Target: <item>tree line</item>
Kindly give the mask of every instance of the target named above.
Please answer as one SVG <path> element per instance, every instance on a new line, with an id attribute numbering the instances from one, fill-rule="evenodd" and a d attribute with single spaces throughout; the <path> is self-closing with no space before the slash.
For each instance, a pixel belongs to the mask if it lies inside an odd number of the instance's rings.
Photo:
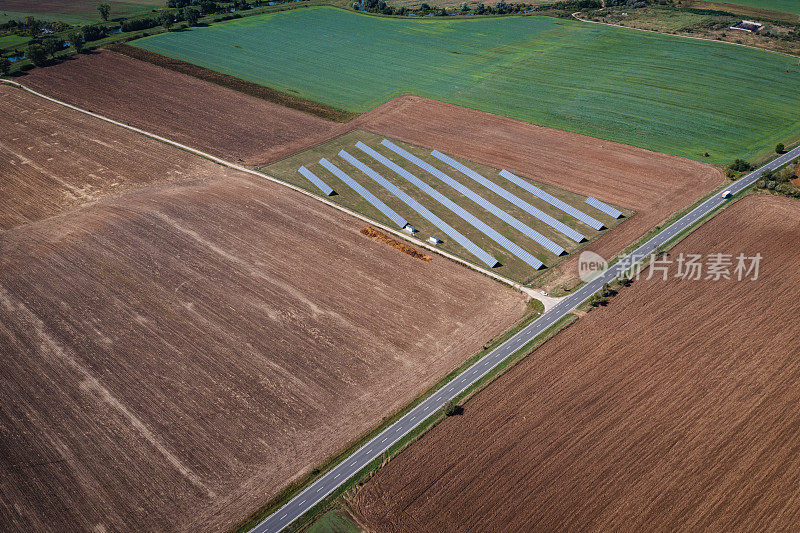
<path id="1" fill-rule="evenodd" d="M 558 10 L 600 8 L 602 4 L 601 0 L 571 0 L 554 2 L 546 5 L 536 4 L 517 3 L 509 4 L 502 0 L 494 4 L 479 3 L 473 10 L 465 1 L 459 8 L 449 8 L 437 6 L 432 6 L 425 2 L 415 9 L 404 6 L 396 7 L 389 4 L 384 0 L 359 0 L 351 4 L 354 10 L 386 15 L 405 16 L 444 16 L 473 14 L 478 15 L 493 15 L 520 14 L 533 10 L 554 9 Z"/>

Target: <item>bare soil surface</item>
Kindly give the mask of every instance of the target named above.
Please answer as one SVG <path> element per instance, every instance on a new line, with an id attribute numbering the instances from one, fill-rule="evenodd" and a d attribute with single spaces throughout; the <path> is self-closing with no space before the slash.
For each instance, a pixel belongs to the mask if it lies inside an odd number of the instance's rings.
<path id="1" fill-rule="evenodd" d="M 161 143 L 108 124 L 78 112 L 64 112 L 65 108 L 6 85 L 0 85 L 0 126 L 2 133 L 0 137 L 0 191 L 0 231 L 50 216 L 63 211 L 93 202 L 100 198 L 159 181 L 179 182 L 186 179 L 212 175 L 219 167 L 209 166 L 201 159 L 184 157 L 178 150 L 163 150 Z"/>
<path id="2" fill-rule="evenodd" d="M 523 177 L 546 183 L 584 195 L 594 196 L 603 201 L 635 210 L 637 214 L 586 247 L 607 258 L 614 255 L 672 214 L 689 205 L 722 183 L 725 177 L 719 170 L 708 164 L 568 132 L 561 131 L 416 96 L 404 96 L 392 100 L 352 121 L 361 128 L 497 168 L 505 168 Z M 577 275 L 577 256 L 560 264 L 558 269 L 569 278 Z"/>
<path id="3" fill-rule="evenodd" d="M 25 85 L 66 102 L 174 140 L 192 147 L 232 161 L 240 160 L 249 165 L 284 157 L 347 129 L 346 125 L 332 122 L 180 73 L 103 49 L 93 54 L 81 55 L 45 69 L 34 69 L 18 80 Z"/>
<path id="4" fill-rule="evenodd" d="M 425 263 L 360 234 L 360 222 L 281 186 L 226 169 L 192 155 L 53 104 L 15 89 L 2 88 L 3 102 L 12 102 L 14 113 L 0 113 L 3 149 L 17 155 L 0 158 L 3 191 L 20 181 L 36 184 L 31 190 L 17 189 L 1 206 L 5 221 L 0 241 L 0 530 L 14 531 L 224 531 L 250 514 L 288 483 L 305 474 L 457 366 L 521 317 L 525 308 L 524 296 L 441 257 Z M 53 200 L 98 168 L 113 180 L 143 185 L 81 203 L 63 205 Z M 13 141 L 20 112 L 33 136 Z M 169 178 L 172 167 L 181 171 L 180 181 Z M 62 146 L 70 137 L 82 142 Z"/>
<path id="5" fill-rule="evenodd" d="M 464 415 L 450 417 L 380 470 L 359 493 L 354 507 L 360 521 L 372 531 L 699 531 L 792 531 L 800 521 L 800 358 L 800 331 L 794 326 L 800 309 L 800 274 L 794 266 L 800 230 L 800 202 L 764 195 L 745 198 L 692 234 L 670 254 L 674 260 L 679 253 L 761 253 L 763 257 L 758 281 L 724 281 L 640 280 L 543 346 L 466 404 Z"/>
<path id="6" fill-rule="evenodd" d="M 346 123 L 335 123 L 118 54 L 104 51 L 50 67 L 32 70 L 19 81 L 49 95 L 230 160 L 240 160 L 249 165 L 264 164 L 275 161 L 340 135 L 359 128 L 497 168 L 505 168 L 522 176 L 637 211 L 636 215 L 585 248 L 609 258 L 664 220 L 723 183 L 725 177 L 717 168 L 703 163 L 532 124 L 411 95 L 398 97 Z M 566 260 L 539 281 L 551 290 L 577 276 L 577 256 Z"/>

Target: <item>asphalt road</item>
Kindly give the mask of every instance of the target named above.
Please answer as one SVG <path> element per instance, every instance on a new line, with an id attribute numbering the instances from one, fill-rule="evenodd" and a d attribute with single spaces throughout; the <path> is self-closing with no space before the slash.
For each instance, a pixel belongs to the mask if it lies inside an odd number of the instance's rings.
<path id="1" fill-rule="evenodd" d="M 258 533 L 274 533 L 280 531 L 305 513 L 388 449 L 422 422 L 467 388 L 479 380 L 499 364 L 553 325 L 600 290 L 604 284 L 612 281 L 632 265 L 656 251 L 661 246 L 727 201 L 718 193 L 711 197 L 653 237 L 602 274 L 563 299 L 551 309 L 464 371 L 445 386 L 387 428 L 301 492 L 282 507 L 256 526 L 252 531 Z M 800 156 L 800 146 L 734 182 L 727 189 L 734 195 L 754 183 L 763 170 L 777 168 L 794 158 Z"/>

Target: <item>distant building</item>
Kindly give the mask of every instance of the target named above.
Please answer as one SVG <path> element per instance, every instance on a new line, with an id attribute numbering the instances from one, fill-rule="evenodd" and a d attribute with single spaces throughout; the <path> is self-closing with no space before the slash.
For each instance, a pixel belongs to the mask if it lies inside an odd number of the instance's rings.
<path id="1" fill-rule="evenodd" d="M 416 228 L 410 224 L 407 224 L 403 229 L 403 231 L 412 235 L 418 232 L 417 231 Z"/>
<path id="2" fill-rule="evenodd" d="M 443 241 L 436 236 L 431 236 L 427 239 L 429 243 L 436 245 L 441 244 Z"/>
<path id="3" fill-rule="evenodd" d="M 743 20 L 730 27 L 730 29 L 744 31 L 751 33 L 756 33 L 762 29 L 763 24 L 752 21 Z"/>

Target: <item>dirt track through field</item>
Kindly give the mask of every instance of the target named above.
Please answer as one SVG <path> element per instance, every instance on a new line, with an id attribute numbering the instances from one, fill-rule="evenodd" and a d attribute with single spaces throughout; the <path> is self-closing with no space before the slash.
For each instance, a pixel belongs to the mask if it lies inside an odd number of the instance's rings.
<path id="1" fill-rule="evenodd" d="M 0 522 L 3 530 L 225 530 L 257 508 L 289 481 L 303 475 L 462 362 L 520 317 L 525 306 L 523 296 L 440 257 L 425 263 L 359 234 L 361 223 L 287 188 L 240 173 L 9 87 L 0 87 L 3 101 L 13 103 L 14 114 L 0 113 L 4 149 L 15 156 L 0 162 L 5 187 L 34 184 L 3 197 L 4 226 L 0 230 L 0 354 Z M 58 201 L 74 187 L 83 187 L 89 173 L 95 173 L 92 199 Z M 53 133 L 21 135 L 27 130 Z"/>
<path id="2" fill-rule="evenodd" d="M 759 281 L 721 281 L 641 280 L 612 299 L 609 306 L 593 312 L 541 348 L 466 404 L 464 415 L 449 418 L 377 473 L 357 495 L 356 512 L 369 531 L 638 531 L 645 530 L 769 531 L 793 530 L 800 521 L 800 415 L 796 407 L 800 399 L 800 331 L 793 325 L 800 310 L 800 276 L 793 264 L 800 232 L 800 202 L 766 195 L 746 198 L 705 225 L 670 253 L 674 261 L 680 253 L 762 253 Z"/>

